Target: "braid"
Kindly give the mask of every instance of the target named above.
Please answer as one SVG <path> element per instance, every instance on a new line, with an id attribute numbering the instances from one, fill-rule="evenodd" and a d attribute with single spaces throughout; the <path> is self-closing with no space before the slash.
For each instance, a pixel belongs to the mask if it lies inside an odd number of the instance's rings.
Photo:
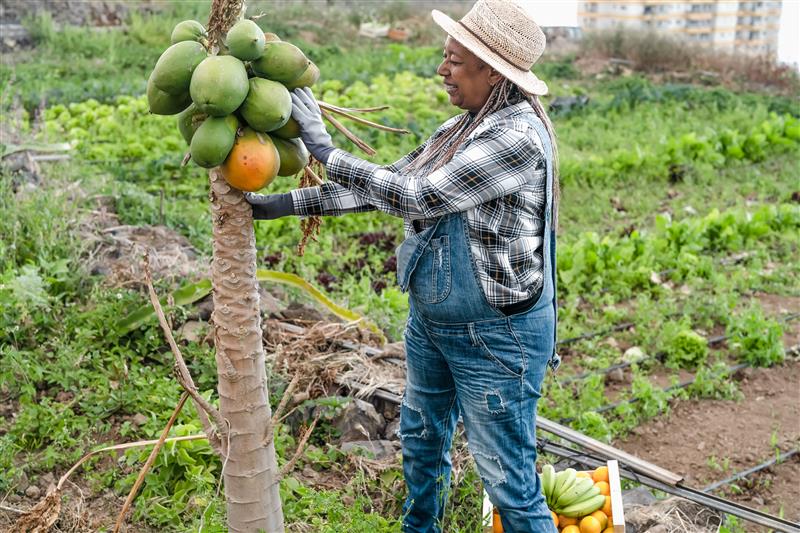
<path id="1" fill-rule="evenodd" d="M 417 158 L 409 168 L 409 172 L 418 172 L 422 170 L 428 173 L 435 171 L 451 161 L 460 146 L 477 128 L 485 117 L 506 107 L 525 101 L 529 102 L 539 119 L 543 122 L 550 137 L 553 150 L 553 183 L 552 187 L 553 209 L 553 227 L 557 229 L 558 221 L 558 205 L 560 198 L 560 191 L 558 169 L 558 153 L 554 128 L 538 96 L 528 94 L 507 78 L 503 78 L 492 89 L 486 102 L 472 120 L 469 113 L 464 113 L 454 125 L 432 142 Z"/>

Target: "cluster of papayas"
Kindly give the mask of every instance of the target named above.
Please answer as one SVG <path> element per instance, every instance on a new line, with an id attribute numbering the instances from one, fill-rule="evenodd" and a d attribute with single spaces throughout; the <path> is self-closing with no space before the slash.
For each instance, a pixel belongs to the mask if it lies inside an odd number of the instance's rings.
<path id="1" fill-rule="evenodd" d="M 271 33 L 265 33 L 253 20 L 242 20 L 230 28 L 217 54 L 209 54 L 206 30 L 199 22 L 190 20 L 179 23 L 171 34 L 172 45 L 160 56 L 148 80 L 147 95 L 151 113 L 162 115 L 178 115 L 177 123 L 180 132 L 190 147 L 191 159 L 203 168 L 221 167 L 221 173 L 230 185 L 244 191 L 256 191 L 267 185 L 277 176 L 291 176 L 302 170 L 308 160 L 308 153 L 300 138 L 299 126 L 291 117 L 292 104 L 289 91 L 299 87 L 310 87 L 319 79 L 320 71 L 299 48 Z"/>

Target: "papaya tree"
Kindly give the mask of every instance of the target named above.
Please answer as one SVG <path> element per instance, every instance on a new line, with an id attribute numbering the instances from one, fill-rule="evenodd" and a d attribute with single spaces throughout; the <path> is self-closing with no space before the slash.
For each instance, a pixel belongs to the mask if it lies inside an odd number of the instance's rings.
<path id="1" fill-rule="evenodd" d="M 224 468 L 222 472 L 227 509 L 227 523 L 230 532 L 284 532 L 283 516 L 279 492 L 279 472 L 274 445 L 259 301 L 259 286 L 256 276 L 256 250 L 252 211 L 241 190 L 229 186 L 217 167 L 209 170 L 211 212 L 213 231 L 213 250 L 211 274 L 214 310 L 212 318 L 218 375 L 219 411 L 228 424 L 228 434 L 222 443 Z M 207 29 L 210 48 L 219 47 L 225 34 L 244 15 L 245 5 L 243 0 L 213 0 Z"/>

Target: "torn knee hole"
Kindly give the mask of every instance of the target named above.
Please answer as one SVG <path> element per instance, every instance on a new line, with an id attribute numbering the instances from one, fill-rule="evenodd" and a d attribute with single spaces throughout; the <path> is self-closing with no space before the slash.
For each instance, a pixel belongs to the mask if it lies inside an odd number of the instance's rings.
<path id="1" fill-rule="evenodd" d="M 506 474 L 498 455 L 491 455 L 478 451 L 474 451 L 473 454 L 480 474 L 485 483 L 493 487 L 506 483 Z"/>
<path id="2" fill-rule="evenodd" d="M 499 414 L 505 412 L 505 405 L 502 397 L 498 388 L 490 391 L 485 394 L 485 399 L 487 407 L 490 414 Z"/>
<path id="3" fill-rule="evenodd" d="M 409 438 L 418 438 L 422 439 L 426 438 L 428 433 L 427 428 L 427 422 L 424 417 L 422 409 L 411 405 L 404 399 L 401 405 L 400 420 L 400 426 L 397 433 L 401 440 Z"/>

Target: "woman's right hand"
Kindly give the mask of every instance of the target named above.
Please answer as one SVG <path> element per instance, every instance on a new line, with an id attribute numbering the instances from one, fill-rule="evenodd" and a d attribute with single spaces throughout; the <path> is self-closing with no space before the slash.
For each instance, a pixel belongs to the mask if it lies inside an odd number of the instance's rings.
<path id="1" fill-rule="evenodd" d="M 295 214 L 291 193 L 282 193 L 265 195 L 256 193 L 246 192 L 244 196 L 247 202 L 252 206 L 254 220 L 270 220 Z"/>

